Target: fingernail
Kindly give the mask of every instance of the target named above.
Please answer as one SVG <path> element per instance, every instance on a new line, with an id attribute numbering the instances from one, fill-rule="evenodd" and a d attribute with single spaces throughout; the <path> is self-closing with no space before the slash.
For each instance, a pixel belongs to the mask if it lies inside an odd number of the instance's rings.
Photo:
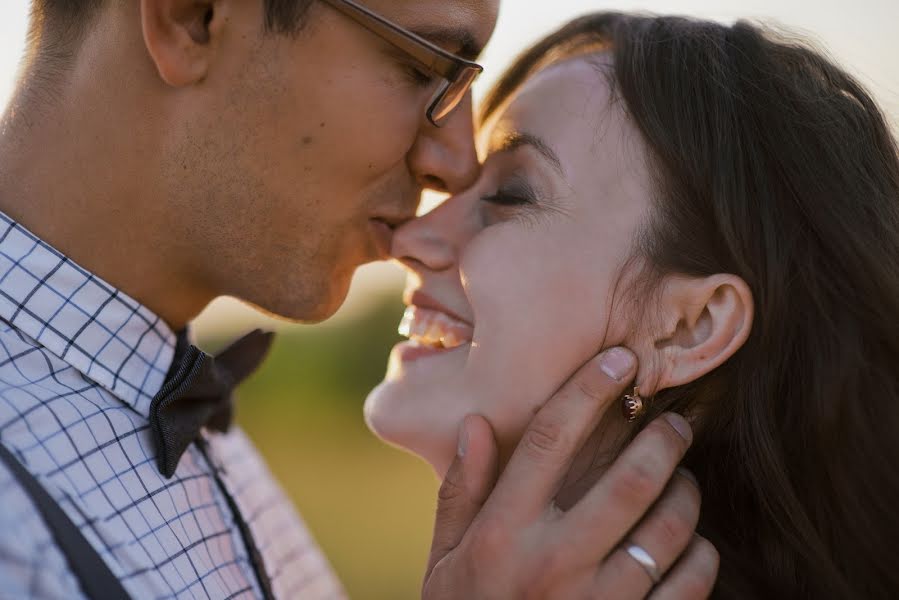
<path id="1" fill-rule="evenodd" d="M 600 356 L 600 368 L 609 377 L 617 381 L 622 381 L 631 371 L 635 363 L 635 358 L 631 352 L 621 347 L 613 347 L 603 352 Z"/>
<path id="2" fill-rule="evenodd" d="M 688 442 L 692 442 L 692 430 L 688 422 L 681 416 L 675 413 L 665 413 L 663 416 L 670 425 L 676 430 L 678 434 Z"/>
<path id="3" fill-rule="evenodd" d="M 699 483 L 694 474 L 688 469 L 679 465 L 676 470 L 676 471 L 693 483 L 697 488 L 701 488 L 700 487 Z"/>
<path id="4" fill-rule="evenodd" d="M 457 450 L 457 453 L 460 458 L 464 456 L 467 450 L 468 443 L 469 441 L 469 437 L 465 422 L 464 420 L 460 427 L 460 431 Z"/>

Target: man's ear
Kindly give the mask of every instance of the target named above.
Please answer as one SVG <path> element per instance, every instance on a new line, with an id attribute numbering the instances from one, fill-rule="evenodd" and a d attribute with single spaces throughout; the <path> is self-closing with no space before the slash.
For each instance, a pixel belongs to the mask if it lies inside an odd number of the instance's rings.
<path id="1" fill-rule="evenodd" d="M 202 81 L 208 73 L 221 31 L 227 21 L 224 14 L 227 3 L 219 0 L 140 0 L 142 29 L 146 47 L 163 81 L 171 86 L 178 87 L 190 85 Z"/>
<path id="2" fill-rule="evenodd" d="M 727 274 L 718 274 L 702 278 L 670 277 L 664 284 L 660 305 L 662 330 L 656 332 L 653 341 L 655 349 L 649 350 L 655 355 L 650 367 L 655 373 L 647 373 L 641 389 L 648 394 L 694 381 L 721 365 L 743 345 L 749 336 L 753 319 L 753 298 L 748 285 L 738 276 Z"/>

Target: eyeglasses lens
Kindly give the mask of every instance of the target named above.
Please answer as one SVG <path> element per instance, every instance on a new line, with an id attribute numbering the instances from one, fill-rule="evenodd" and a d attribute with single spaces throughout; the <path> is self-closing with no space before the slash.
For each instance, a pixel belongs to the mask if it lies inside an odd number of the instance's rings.
<path id="1" fill-rule="evenodd" d="M 435 125 L 440 125 L 453 111 L 462 101 L 474 81 L 480 73 L 480 70 L 473 68 L 465 68 L 453 82 L 449 82 L 440 88 L 438 92 L 439 97 L 429 112 L 429 117 Z"/>

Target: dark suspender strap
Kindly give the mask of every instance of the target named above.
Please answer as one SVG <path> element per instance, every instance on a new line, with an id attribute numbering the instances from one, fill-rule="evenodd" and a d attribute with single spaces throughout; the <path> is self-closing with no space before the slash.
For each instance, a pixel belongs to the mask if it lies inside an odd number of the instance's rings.
<path id="1" fill-rule="evenodd" d="M 84 537 L 79 530 L 33 475 L 26 470 L 10 451 L 0 444 L 0 460 L 5 463 L 26 493 L 30 496 L 50 531 L 58 547 L 66 558 L 70 568 L 78 580 L 84 593 L 92 600 L 126 600 L 130 598 L 119 580 L 112 573 L 97 552 Z"/>
<path id="2" fill-rule="evenodd" d="M 248 556 L 263 595 L 263 600 L 275 600 L 270 579 L 267 574 L 261 553 L 256 544 L 248 524 L 244 518 L 234 498 L 228 490 L 226 485 L 219 475 L 219 469 L 211 459 L 207 450 L 208 444 L 202 437 L 197 439 L 195 443 L 212 471 L 214 479 L 225 499 L 232 513 L 234 521 L 237 526 L 248 553 Z"/>

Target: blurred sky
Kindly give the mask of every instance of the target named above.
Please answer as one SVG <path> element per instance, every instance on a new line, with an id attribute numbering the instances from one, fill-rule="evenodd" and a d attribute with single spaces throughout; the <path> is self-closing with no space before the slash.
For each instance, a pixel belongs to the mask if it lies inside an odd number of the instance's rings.
<path id="1" fill-rule="evenodd" d="M 812 38 L 871 89 L 899 131 L 899 36 L 895 30 L 899 20 L 899 0 L 554 0 L 503 0 L 500 18 L 494 37 L 482 58 L 486 71 L 475 87 L 475 97 L 481 97 L 491 82 L 525 45 L 574 16 L 594 10 L 642 10 L 668 14 L 675 13 L 730 21 L 740 18 L 752 18 L 781 25 Z M 23 49 L 29 0 L 0 0 L 0 106 L 5 106 L 14 84 L 19 59 Z M 396 287 L 400 272 L 393 266 L 375 265 L 362 270 L 342 316 L 351 314 L 366 304 L 365 299 L 375 288 Z M 237 328 L 255 317 L 236 318 L 234 306 L 225 301 L 208 312 L 208 323 L 220 322 L 223 315 Z"/>

